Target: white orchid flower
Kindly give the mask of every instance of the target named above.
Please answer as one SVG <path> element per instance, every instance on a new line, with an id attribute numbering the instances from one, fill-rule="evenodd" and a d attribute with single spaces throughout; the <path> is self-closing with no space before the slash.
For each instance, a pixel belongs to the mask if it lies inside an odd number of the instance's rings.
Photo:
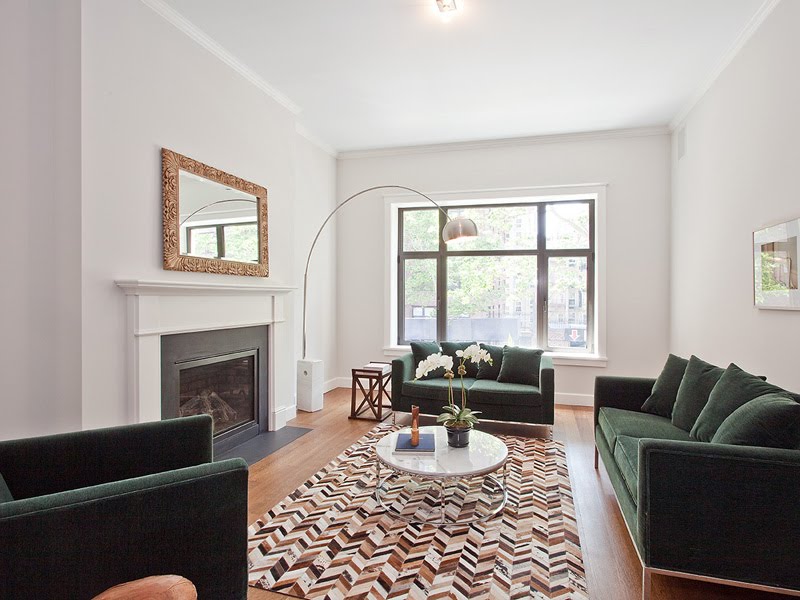
<path id="1" fill-rule="evenodd" d="M 415 378 L 420 379 L 432 371 L 443 367 L 447 371 L 452 371 L 453 367 L 453 359 L 451 356 L 443 355 L 440 353 L 430 355 L 419 363 L 415 372 Z"/>

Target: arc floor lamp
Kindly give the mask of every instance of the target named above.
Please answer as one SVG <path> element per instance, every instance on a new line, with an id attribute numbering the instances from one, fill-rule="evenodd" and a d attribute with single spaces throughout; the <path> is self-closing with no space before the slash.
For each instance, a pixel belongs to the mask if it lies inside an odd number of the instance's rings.
<path id="1" fill-rule="evenodd" d="M 417 195 L 429 201 L 444 214 L 447 220 L 442 230 L 442 238 L 445 244 L 457 239 L 468 237 L 476 237 L 478 233 L 476 224 L 470 219 L 463 217 L 451 218 L 440 205 L 427 195 L 415 189 L 400 185 L 380 185 L 367 188 L 350 196 L 338 204 L 323 222 L 314 238 L 310 248 L 305 266 L 303 288 L 302 339 L 302 358 L 298 361 L 297 382 L 297 405 L 298 409 L 311 412 L 322 409 L 323 381 L 323 362 L 319 360 L 308 360 L 307 355 L 307 311 L 308 277 L 310 262 L 315 246 L 325 227 L 333 216 L 344 206 L 352 200 L 362 195 L 373 191 L 391 189 L 404 190 Z"/>

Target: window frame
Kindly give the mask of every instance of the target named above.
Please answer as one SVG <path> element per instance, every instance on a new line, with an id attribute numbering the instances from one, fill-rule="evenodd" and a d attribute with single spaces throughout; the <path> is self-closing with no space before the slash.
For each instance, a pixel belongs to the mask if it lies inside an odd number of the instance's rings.
<path id="1" fill-rule="evenodd" d="M 397 206 L 396 233 L 396 321 L 395 340 L 398 346 L 407 346 L 410 342 L 405 339 L 405 261 L 411 259 L 436 259 L 436 339 L 446 339 L 447 317 L 447 258 L 462 256 L 537 256 L 537 284 L 536 303 L 537 347 L 553 352 L 569 354 L 596 354 L 599 346 L 596 312 L 597 194 L 586 194 L 567 198 L 527 198 L 521 201 L 481 202 L 449 202 L 441 207 L 445 211 L 464 209 L 530 206 L 537 207 L 537 241 L 535 249 L 495 250 L 449 250 L 440 235 L 438 251 L 404 251 L 404 214 L 409 211 L 433 210 L 438 212 L 439 222 L 438 232 L 443 230 L 447 217 L 435 207 L 419 206 Z M 586 347 L 570 348 L 548 346 L 548 307 L 549 259 L 555 257 L 571 257 L 586 258 L 587 264 L 586 313 Z M 584 249 L 550 249 L 546 247 L 546 213 L 548 205 L 585 204 L 589 206 L 589 247 Z"/>
<path id="2" fill-rule="evenodd" d="M 255 225 L 257 229 L 257 221 L 249 221 L 237 221 L 218 223 L 211 223 L 191 225 L 185 226 L 186 246 L 188 256 L 197 256 L 190 253 L 192 241 L 192 234 L 194 229 L 214 229 L 216 237 L 217 256 L 213 257 L 201 257 L 208 258 L 221 259 L 226 255 L 225 238 L 225 227 L 234 227 Z M 222 259 L 225 260 L 232 260 L 230 259 Z"/>

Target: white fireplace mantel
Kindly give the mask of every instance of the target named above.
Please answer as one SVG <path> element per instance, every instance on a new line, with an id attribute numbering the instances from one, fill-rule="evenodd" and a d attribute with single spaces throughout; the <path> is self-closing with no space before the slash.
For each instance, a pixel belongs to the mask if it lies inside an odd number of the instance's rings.
<path id="1" fill-rule="evenodd" d="M 269 430 L 280 429 L 295 413 L 292 389 L 294 368 L 292 346 L 292 333 L 285 316 L 285 296 L 296 289 L 288 286 L 267 284 L 261 281 L 241 283 L 203 283 L 179 281 L 123 279 L 115 282 L 126 294 L 128 410 L 130 422 L 161 420 L 161 335 L 264 325 L 269 325 L 268 354 L 269 384 L 268 388 Z"/>

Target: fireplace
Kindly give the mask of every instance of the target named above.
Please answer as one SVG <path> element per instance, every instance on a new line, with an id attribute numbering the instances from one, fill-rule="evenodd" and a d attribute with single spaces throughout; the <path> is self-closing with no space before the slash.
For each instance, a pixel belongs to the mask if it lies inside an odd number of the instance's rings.
<path id="1" fill-rule="evenodd" d="M 267 416 L 267 350 L 268 326 L 257 326 L 167 335 L 161 337 L 162 419 L 203 414 L 211 415 L 214 422 L 214 453 L 221 453 L 250 439 L 268 429 Z"/>

